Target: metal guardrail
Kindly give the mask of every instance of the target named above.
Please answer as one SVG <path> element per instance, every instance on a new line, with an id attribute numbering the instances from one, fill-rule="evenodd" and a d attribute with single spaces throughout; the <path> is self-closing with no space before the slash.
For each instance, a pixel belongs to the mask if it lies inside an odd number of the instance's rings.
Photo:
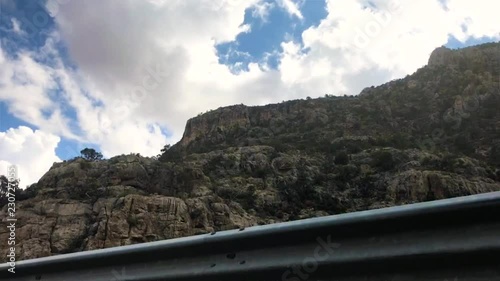
<path id="1" fill-rule="evenodd" d="M 8 264 L 0 264 L 0 280 L 96 281 L 155 280 L 256 280 L 260 281 L 351 280 L 500 280 L 500 192 L 482 194 L 374 210 L 365 211 L 247 228 L 242 230 L 233 230 L 195 236 L 42 258 L 17 262 L 15 275 L 7 271 Z"/>

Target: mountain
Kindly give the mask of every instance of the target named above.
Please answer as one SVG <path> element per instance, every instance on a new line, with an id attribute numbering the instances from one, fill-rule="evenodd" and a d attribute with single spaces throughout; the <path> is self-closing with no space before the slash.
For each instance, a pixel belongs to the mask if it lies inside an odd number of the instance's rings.
<path id="1" fill-rule="evenodd" d="M 19 259 L 27 259 L 64 253 L 125 245 L 179 237 L 235 228 L 405 204 L 500 190 L 500 43 L 490 43 L 457 50 L 440 47 L 431 54 L 428 64 L 411 75 L 379 86 L 366 88 L 359 95 L 339 97 L 327 95 L 323 98 L 287 101 L 283 103 L 252 107 L 237 105 L 217 109 L 188 120 L 183 138 L 172 147 L 166 146 L 160 158 L 149 158 L 134 154 L 117 156 L 107 160 L 89 161 L 79 158 L 55 164 L 38 182 L 19 194 L 17 204 L 17 250 Z M 0 229 L 0 240 L 7 241 L 8 229 Z M 7 247 L 3 242 L 0 252 L 7 253 Z"/>

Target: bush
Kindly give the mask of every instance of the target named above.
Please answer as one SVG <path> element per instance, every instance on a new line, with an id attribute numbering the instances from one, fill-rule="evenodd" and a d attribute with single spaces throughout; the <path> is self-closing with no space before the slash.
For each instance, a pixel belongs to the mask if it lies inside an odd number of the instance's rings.
<path id="1" fill-rule="evenodd" d="M 459 135 L 455 137 L 454 142 L 455 147 L 459 150 L 458 151 L 466 155 L 470 155 L 470 154 L 474 153 L 475 149 L 473 145 L 468 137 L 463 135 Z"/>
<path id="2" fill-rule="evenodd" d="M 386 171 L 390 170 L 394 168 L 396 164 L 391 153 L 387 151 L 376 151 L 372 156 L 373 160 L 372 161 L 372 166 L 380 169 Z"/>
<path id="3" fill-rule="evenodd" d="M 287 142 L 282 140 L 276 139 L 270 139 L 264 142 L 264 143 L 269 146 L 273 147 L 277 152 L 285 152 L 289 150 L 289 146 L 285 143 Z"/>
<path id="4" fill-rule="evenodd" d="M 440 169 L 446 171 L 453 171 L 455 167 L 457 156 L 453 154 L 447 153 L 442 158 L 440 164 Z"/>
<path id="5" fill-rule="evenodd" d="M 131 227 L 137 226 L 138 224 L 138 220 L 137 216 L 133 214 L 129 214 L 127 218 L 127 222 L 130 226 Z"/>
<path id="6" fill-rule="evenodd" d="M 0 207 L 2 207 L 8 203 L 8 198 L 7 194 L 11 192 L 13 188 L 15 195 L 14 193 L 15 198 L 20 193 L 19 188 L 19 181 L 9 181 L 9 179 L 3 175 L 0 175 Z"/>
<path id="7" fill-rule="evenodd" d="M 378 200 L 382 200 L 384 198 L 385 192 L 377 192 L 376 186 L 375 181 L 376 183 L 376 176 L 370 175 L 364 175 L 364 176 L 360 178 L 359 183 L 357 190 L 359 196 L 363 198 L 368 198 L 372 199 L 377 198 Z"/>
<path id="8" fill-rule="evenodd" d="M 36 196 L 38 191 L 34 188 L 36 188 L 36 184 L 33 184 L 29 186 L 24 190 L 18 189 L 16 189 L 16 199 L 17 201 L 21 201 L 32 198 Z"/>
<path id="9" fill-rule="evenodd" d="M 75 185 L 68 189 L 69 193 L 69 198 L 76 200 L 81 200 L 85 202 L 94 202 L 103 195 L 99 189 L 100 186 L 96 179 L 91 178 L 86 182 L 79 182 Z"/>
<path id="10" fill-rule="evenodd" d="M 286 202 L 280 210 L 290 214 L 290 218 L 291 220 L 300 213 L 300 210 L 305 207 L 305 202 L 309 200 L 314 202 L 316 196 L 316 192 L 314 187 L 315 177 L 307 172 L 306 168 L 304 163 L 300 163 L 297 169 L 297 177 L 296 181 L 290 182 L 284 179 L 278 179 L 276 186 L 277 189 L 283 202 Z"/>
<path id="11" fill-rule="evenodd" d="M 219 187 L 215 188 L 214 192 L 220 197 L 224 199 L 237 202 L 241 204 L 244 209 L 250 209 L 255 207 L 256 195 L 256 190 L 255 186 L 251 185 L 246 190 L 242 190 L 238 188 L 223 187 Z"/>
<path id="12" fill-rule="evenodd" d="M 32 202 L 27 202 L 23 204 L 22 207 L 23 208 L 25 209 L 32 208 L 36 205 Z"/>
<path id="13" fill-rule="evenodd" d="M 91 167 L 91 163 L 89 162 L 81 162 L 79 163 L 80 169 L 85 170 L 90 169 Z"/>
<path id="14" fill-rule="evenodd" d="M 422 166 L 428 167 L 434 169 L 439 169 L 440 167 L 440 163 L 439 159 L 437 159 L 433 157 L 425 156 L 427 157 L 423 158 L 421 162 Z"/>
<path id="15" fill-rule="evenodd" d="M 88 148 L 86 148 L 80 151 L 82 158 L 83 158 L 89 161 L 93 161 L 102 160 L 103 156 L 100 152 L 96 152 L 94 149 Z"/>
<path id="16" fill-rule="evenodd" d="M 344 151 L 339 151 L 335 156 L 334 163 L 337 165 L 347 165 L 349 162 L 349 158 L 348 154 Z"/>
<path id="17" fill-rule="evenodd" d="M 83 244 L 86 237 L 85 235 L 81 235 L 80 237 L 77 237 L 71 240 L 69 244 L 67 249 L 62 252 L 63 253 L 70 253 L 77 252 L 82 250 L 82 244 Z"/>
<path id="18" fill-rule="evenodd" d="M 500 143 L 496 143 L 498 144 L 493 145 L 490 151 L 489 156 L 489 161 L 496 165 L 500 165 Z"/>
<path id="19" fill-rule="evenodd" d="M 164 151 L 158 159 L 161 162 L 175 162 L 180 160 L 184 157 L 183 156 L 182 152 L 175 148 L 169 148 Z"/>
<path id="20" fill-rule="evenodd" d="M 35 207 L 33 210 L 34 213 L 41 216 L 46 216 L 47 214 L 47 212 L 44 206 L 37 206 L 39 207 Z"/>
<path id="21" fill-rule="evenodd" d="M 348 154 L 355 154 L 361 152 L 362 150 L 370 148 L 372 146 L 369 142 L 352 140 L 342 140 L 342 141 L 331 144 L 329 148 L 329 153 L 334 153 L 343 151 L 347 153 Z"/>
<path id="22" fill-rule="evenodd" d="M 405 149 L 409 148 L 414 147 L 416 146 L 409 135 L 401 133 L 396 133 L 392 134 L 379 137 L 376 141 L 376 145 L 381 146 L 387 147 L 387 146 L 396 148 L 401 149 Z"/>
<path id="23" fill-rule="evenodd" d="M 359 169 L 357 166 L 351 165 L 342 165 L 344 166 L 339 166 L 335 167 L 335 173 L 337 174 L 336 179 L 342 182 L 343 183 L 347 182 L 355 178 L 359 173 Z"/>

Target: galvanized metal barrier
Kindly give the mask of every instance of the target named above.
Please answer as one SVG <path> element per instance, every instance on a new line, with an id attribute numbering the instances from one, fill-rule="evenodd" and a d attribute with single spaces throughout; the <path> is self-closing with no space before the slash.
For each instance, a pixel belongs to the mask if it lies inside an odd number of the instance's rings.
<path id="1" fill-rule="evenodd" d="M 96 281 L 155 280 L 266 280 L 289 281 L 326 280 L 500 280 L 500 192 L 476 195 L 360 212 L 233 230 L 176 239 L 48 257 L 17 262 L 15 275 L 7 271 L 9 264 L 0 265 L 0 280 Z"/>

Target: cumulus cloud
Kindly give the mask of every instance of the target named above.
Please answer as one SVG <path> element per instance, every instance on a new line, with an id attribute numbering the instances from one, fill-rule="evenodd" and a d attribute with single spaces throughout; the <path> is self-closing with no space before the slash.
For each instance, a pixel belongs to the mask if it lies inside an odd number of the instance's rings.
<path id="1" fill-rule="evenodd" d="M 54 64 L 47 53 L 37 53 L 26 51 L 19 51 L 15 57 L 8 56 L 0 47 L 0 101 L 5 102 L 8 106 L 10 114 L 43 130 L 49 132 L 74 139 L 79 139 L 68 126 L 69 120 L 63 113 L 64 110 L 62 101 L 60 96 L 56 97 L 51 94 L 58 90 L 60 86 L 58 82 L 62 68 L 60 60 L 56 58 Z M 51 61 L 50 65 L 39 62 L 41 61 Z"/>
<path id="2" fill-rule="evenodd" d="M 58 6 L 56 19 L 61 33 L 68 45 L 71 56 L 76 62 L 82 75 L 87 79 L 90 94 L 103 102 L 106 108 L 101 115 L 110 124 L 136 123 L 156 123 L 168 129 L 179 139 L 186 120 L 194 114 L 206 110 L 207 106 L 220 106 L 224 104 L 219 98 L 218 91 L 205 90 L 204 84 L 232 75 L 225 66 L 219 65 L 213 44 L 233 40 L 239 33 L 248 31 L 248 26 L 242 26 L 245 9 L 257 1 L 192 1 L 166 2 L 158 1 L 153 5 L 147 1 L 124 1 L 119 7 L 111 2 L 91 1 L 89 2 L 73 2 Z M 86 130 L 95 130 L 97 120 L 81 120 Z M 138 134 L 137 125 L 124 130 L 131 135 Z M 95 119 L 95 114 L 87 117 L 82 115 L 82 119 Z M 112 136 L 114 125 L 106 129 Z M 94 136 L 104 136 L 98 130 Z M 110 139 L 110 148 L 115 140 Z"/>
<path id="3" fill-rule="evenodd" d="M 10 165 L 15 164 L 18 168 L 18 177 L 20 180 L 22 189 L 28 185 L 38 181 L 41 176 L 50 168 L 53 163 L 62 161 L 55 154 L 55 149 L 61 139 L 56 135 L 38 130 L 33 130 L 25 126 L 21 126 L 17 128 L 12 128 L 4 132 L 0 132 L 0 155 L 2 155 L 0 161 L 0 174 L 6 175 Z"/>
<path id="4" fill-rule="evenodd" d="M 274 3 L 266 2 L 258 2 L 253 6 L 253 10 L 254 9 L 251 16 L 260 18 L 263 22 L 267 22 L 267 19 L 271 10 L 275 7 Z"/>
<path id="5" fill-rule="evenodd" d="M 110 149 L 110 154 L 122 151 L 112 136 L 116 134 L 128 138 L 139 132 L 144 133 L 147 127 L 161 125 L 172 133 L 167 140 L 149 129 L 144 138 L 156 139 L 153 143 L 179 140 L 186 120 L 200 112 L 226 105 L 239 103 L 258 104 L 308 96 L 318 96 L 325 93 L 342 94 L 357 94 L 365 87 L 409 74 L 425 64 L 431 51 L 435 48 L 446 43 L 450 35 L 460 38 L 483 35 L 493 35 L 490 22 L 495 22 L 494 14 L 478 11 L 467 15 L 467 1 L 449 0 L 445 8 L 436 0 L 411 1 L 405 0 L 381 1 L 327 1 L 328 16 L 320 24 L 302 33 L 303 46 L 294 41 L 283 42 L 278 70 L 270 70 L 264 65 L 250 64 L 250 71 L 236 74 L 229 67 L 220 64 L 213 45 L 234 40 L 239 33 L 249 31 L 249 26 L 242 25 L 246 8 L 256 8 L 263 16 L 269 9 L 271 4 L 256 0 L 239 1 L 221 0 L 217 1 L 187 1 L 171 2 L 125 1 L 118 7 L 107 1 L 91 2 L 69 2 L 57 7 L 56 20 L 60 31 L 69 48 L 70 53 L 88 83 L 89 93 L 105 105 L 99 113 L 82 115 L 80 123 L 86 132 L 92 132 L 93 140 Z M 280 0 L 277 5 L 301 19 L 300 4 L 289 0 Z M 463 24 L 475 26 L 464 34 Z M 145 146 L 145 141 L 136 147 Z M 96 110 L 88 107 L 87 112 Z M 485 7 L 478 10 L 489 10 Z M 435 21 L 442 23 L 436 26 Z"/>
<path id="6" fill-rule="evenodd" d="M 290 0 L 278 0 L 279 6 L 285 9 L 290 15 L 295 16 L 300 19 L 303 19 L 303 16 L 298 6 L 294 1 Z"/>
<path id="7" fill-rule="evenodd" d="M 228 66 L 220 64 L 214 45 L 235 40 L 238 34 L 251 31 L 251 26 L 243 24 L 246 9 L 253 9 L 254 15 L 265 19 L 271 9 L 281 8 L 292 16 L 302 19 L 301 1 L 281 0 L 275 5 L 260 0 L 140 1 L 124 0 L 118 5 L 113 1 L 61 1 L 49 0 L 46 5 L 57 25 L 40 53 L 21 50 L 14 59 L 0 51 L 0 100 L 8 103 L 11 114 L 40 128 L 45 132 L 79 141 L 98 144 L 106 157 L 123 153 L 136 152 L 146 155 L 156 155 L 164 144 L 179 141 L 187 119 L 207 110 L 234 104 L 260 105 L 290 99 L 321 96 L 325 94 L 358 94 L 364 87 L 380 84 L 411 73 L 425 64 L 433 49 L 447 43 L 451 35 L 462 41 L 485 36 L 500 39 L 496 12 L 500 4 L 493 1 L 439 0 L 333 0 L 327 1 L 327 17 L 318 25 L 303 32 L 300 43 L 291 39 L 281 43 L 282 52 L 270 51 L 267 55 L 279 58 L 277 69 L 270 69 L 264 57 L 259 63 L 251 63 L 248 71 L 233 72 Z M 66 67 L 56 46 L 59 42 L 67 46 L 69 57 L 77 68 Z M 70 109 L 77 118 L 73 124 L 66 114 Z M 22 23 L 18 28 L 22 34 Z"/>
<path id="8" fill-rule="evenodd" d="M 500 39 L 500 29 L 499 31 L 500 22 L 497 11 L 500 7 L 500 3 L 484 0 L 475 1 L 473 2 L 465 0 L 447 0 L 444 4 L 446 8 L 452 16 L 452 22 L 455 28 L 454 29 L 453 34 L 458 40 L 465 41 L 470 37 L 475 38 L 488 37 Z"/>
<path id="9" fill-rule="evenodd" d="M 21 30 L 20 26 L 20 22 L 19 21 L 15 19 L 11 19 L 12 25 L 12 31 L 16 33 L 17 34 L 23 35 L 21 34 L 25 33 Z"/>
<path id="10" fill-rule="evenodd" d="M 464 42 L 471 37 L 477 38 L 486 36 L 499 39 L 498 19 L 490 11 L 491 5 L 500 6 L 491 2 L 482 1 L 482 3 L 454 0 L 446 1 L 446 9 L 436 0 L 409 1 L 403 0 L 381 1 L 383 0 L 360 1 L 327 1 L 328 16 L 316 27 L 310 28 L 302 33 L 303 46 L 289 42 L 284 44 L 284 52 L 280 67 L 283 82 L 305 85 L 314 85 L 318 80 L 336 91 L 346 91 L 350 94 L 357 94 L 362 88 L 372 84 L 378 84 L 410 74 L 427 63 L 430 54 L 435 48 L 447 43 L 451 35 Z M 489 23 L 496 23 L 496 29 Z M 306 54 L 302 53 L 305 49 L 310 51 Z M 468 13 L 469 8 L 475 12 Z M 463 26 L 467 27 L 465 32 Z"/>

